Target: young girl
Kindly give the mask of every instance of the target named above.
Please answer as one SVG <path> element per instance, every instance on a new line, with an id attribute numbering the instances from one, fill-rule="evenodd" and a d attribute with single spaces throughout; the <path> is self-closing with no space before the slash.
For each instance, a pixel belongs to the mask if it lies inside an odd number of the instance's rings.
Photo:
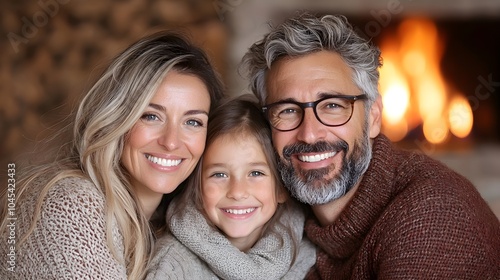
<path id="1" fill-rule="evenodd" d="M 220 106 L 211 113 L 207 134 L 206 149 L 202 159 L 190 179 L 184 194 L 172 202 L 167 214 L 167 223 L 171 233 L 158 240 L 155 254 L 150 264 L 147 279 L 165 279 L 169 277 L 179 279 L 303 279 L 309 269 L 315 263 L 315 249 L 309 241 L 302 238 L 304 215 L 299 207 L 290 200 L 279 179 L 276 160 L 271 140 L 271 133 L 267 123 L 260 110 L 246 95 L 231 100 Z"/>

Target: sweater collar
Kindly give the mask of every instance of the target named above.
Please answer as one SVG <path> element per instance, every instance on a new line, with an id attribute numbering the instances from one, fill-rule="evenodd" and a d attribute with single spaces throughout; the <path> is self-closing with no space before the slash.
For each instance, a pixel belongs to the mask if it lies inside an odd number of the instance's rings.
<path id="1" fill-rule="evenodd" d="M 309 237 L 314 243 L 325 245 L 321 248 L 333 257 L 344 258 L 350 256 L 359 248 L 366 235 L 374 223 L 382 213 L 393 195 L 394 190 L 393 186 L 395 182 L 397 165 L 393 164 L 394 149 L 389 139 L 383 135 L 379 135 L 374 139 L 372 157 L 369 167 L 365 173 L 357 190 L 356 193 L 335 222 L 329 226 L 322 227 L 316 219 L 309 219 L 306 224 L 306 231 Z"/>

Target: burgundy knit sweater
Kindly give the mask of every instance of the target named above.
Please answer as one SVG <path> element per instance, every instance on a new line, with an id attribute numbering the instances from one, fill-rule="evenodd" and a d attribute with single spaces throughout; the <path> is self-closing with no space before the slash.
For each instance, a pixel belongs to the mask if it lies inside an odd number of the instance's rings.
<path id="1" fill-rule="evenodd" d="M 381 135 L 374 140 L 373 155 L 370 166 L 363 178 L 357 192 L 336 221 L 331 225 L 322 228 L 315 219 L 308 220 L 305 229 L 309 238 L 319 247 L 316 264 L 309 273 L 308 279 L 500 279 L 500 222 L 470 182 L 442 164 L 420 153 L 396 150 L 385 136 Z"/>

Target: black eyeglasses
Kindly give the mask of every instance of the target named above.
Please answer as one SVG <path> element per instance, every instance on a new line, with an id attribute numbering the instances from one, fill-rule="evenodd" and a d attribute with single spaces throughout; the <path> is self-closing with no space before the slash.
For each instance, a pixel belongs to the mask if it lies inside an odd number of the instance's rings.
<path id="1" fill-rule="evenodd" d="M 309 107 L 312 107 L 316 117 L 322 124 L 330 127 L 341 126 L 348 122 L 352 116 L 354 109 L 354 102 L 358 100 L 368 99 L 366 94 L 362 94 L 354 96 L 344 95 L 329 95 L 313 102 L 306 102 L 304 103 L 292 101 L 280 101 L 262 107 L 262 110 L 266 115 L 272 127 L 280 131 L 290 131 L 299 127 L 303 121 L 304 117 L 304 110 Z"/>

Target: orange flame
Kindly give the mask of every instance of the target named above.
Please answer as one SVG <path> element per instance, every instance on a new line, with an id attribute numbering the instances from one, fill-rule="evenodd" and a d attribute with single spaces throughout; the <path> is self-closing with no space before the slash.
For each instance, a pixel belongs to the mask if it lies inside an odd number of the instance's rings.
<path id="1" fill-rule="evenodd" d="M 384 66 L 380 71 L 380 88 L 383 93 L 383 102 L 384 106 L 383 115 L 383 122 L 392 129 L 385 131 L 385 134 L 394 141 L 398 141 L 404 138 L 408 131 L 408 124 L 405 117 L 408 110 L 410 95 L 410 91 L 409 86 L 405 78 L 395 64 L 390 59 L 385 59 Z"/>
<path id="2" fill-rule="evenodd" d="M 404 138 L 409 130 L 422 124 L 424 135 L 429 142 L 435 144 L 443 143 L 449 138 L 450 132 L 457 137 L 466 137 L 470 132 L 472 125 L 472 112 L 466 98 L 454 99 L 450 104 L 447 84 L 440 71 L 440 62 L 442 55 L 443 45 L 439 37 L 438 31 L 434 23 L 429 20 L 418 18 L 404 20 L 399 27 L 396 36 L 389 38 L 382 43 L 381 48 L 384 59 L 384 64 L 380 71 L 380 91 L 384 102 L 383 131 L 391 140 L 398 141 Z"/>
<path id="3" fill-rule="evenodd" d="M 472 110 L 468 101 L 463 95 L 457 95 L 451 100 L 449 108 L 449 115 L 448 115 L 450 126 L 451 133 L 460 138 L 465 138 L 471 132 L 473 124 L 473 117 Z"/>

